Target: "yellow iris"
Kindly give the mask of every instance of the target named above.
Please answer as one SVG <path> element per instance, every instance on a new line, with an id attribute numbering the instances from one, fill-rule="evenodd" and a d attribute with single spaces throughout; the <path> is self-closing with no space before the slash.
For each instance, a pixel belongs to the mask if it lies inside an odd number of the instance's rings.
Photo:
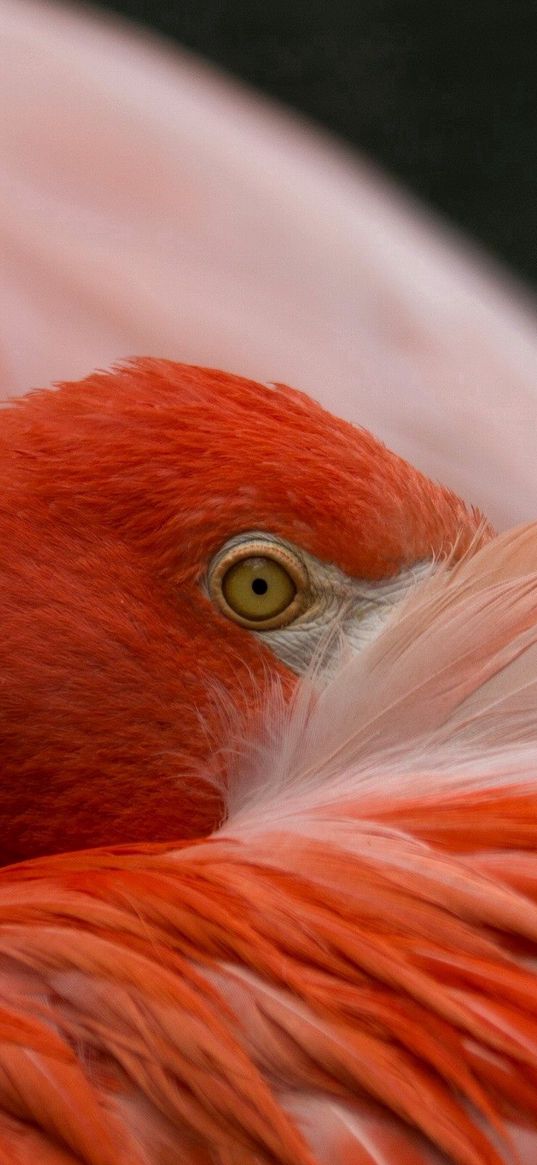
<path id="1" fill-rule="evenodd" d="M 228 606 L 243 619 L 262 622 L 282 614 L 292 603 L 298 591 L 291 576 L 282 564 L 274 559 L 262 556 L 253 556 L 241 559 L 231 566 L 222 579 L 222 592 Z"/>
<path id="2" fill-rule="evenodd" d="M 282 628 L 294 622 L 305 610 L 311 600 L 308 573 L 298 551 L 273 537 L 253 534 L 225 544 L 209 565 L 207 581 L 210 598 L 223 615 L 244 628 L 260 632 Z"/>

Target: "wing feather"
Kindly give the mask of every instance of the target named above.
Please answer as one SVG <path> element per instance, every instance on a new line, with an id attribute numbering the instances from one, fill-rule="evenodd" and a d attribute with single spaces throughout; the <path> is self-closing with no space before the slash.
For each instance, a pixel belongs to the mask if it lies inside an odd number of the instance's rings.
<path id="1" fill-rule="evenodd" d="M 311 1165 L 533 1165 L 537 1143 L 537 746 L 534 528 L 505 536 L 455 569 L 439 571 L 414 594 L 374 646 L 325 682 L 319 672 L 305 683 L 288 712 L 277 692 L 262 737 L 245 754 L 230 795 L 229 818 L 218 833 L 195 844 L 142 846 L 45 859 L 0 871 L 0 1162 L 30 1165 L 30 1147 L 46 1145 L 39 1159 L 48 1165 L 173 1165 Z"/>

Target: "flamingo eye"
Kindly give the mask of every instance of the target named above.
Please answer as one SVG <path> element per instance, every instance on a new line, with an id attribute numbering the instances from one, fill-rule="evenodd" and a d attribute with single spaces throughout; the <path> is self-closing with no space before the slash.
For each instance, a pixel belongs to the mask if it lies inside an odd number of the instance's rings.
<path id="1" fill-rule="evenodd" d="M 214 563 L 209 574 L 209 593 L 216 605 L 225 616 L 242 626 L 258 630 L 267 630 L 282 627 L 293 621 L 304 608 L 308 589 L 308 578 L 305 568 L 299 559 L 289 548 L 268 540 L 257 539 L 245 541 L 223 550 Z"/>

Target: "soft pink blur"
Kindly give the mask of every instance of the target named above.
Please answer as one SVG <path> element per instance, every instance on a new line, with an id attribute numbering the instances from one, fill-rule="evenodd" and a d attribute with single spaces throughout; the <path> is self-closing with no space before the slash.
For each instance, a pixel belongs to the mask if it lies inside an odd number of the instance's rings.
<path id="1" fill-rule="evenodd" d="M 219 366 L 266 380 L 282 380 L 304 389 L 341 414 L 371 428 L 399 452 L 485 509 L 500 527 L 536 515 L 537 340 L 530 308 L 455 237 L 447 236 L 421 212 L 341 148 L 196 61 L 122 25 L 31 0 L 0 0 L 0 199 L 0 367 L 4 394 L 83 374 L 127 355 L 142 353 Z"/>

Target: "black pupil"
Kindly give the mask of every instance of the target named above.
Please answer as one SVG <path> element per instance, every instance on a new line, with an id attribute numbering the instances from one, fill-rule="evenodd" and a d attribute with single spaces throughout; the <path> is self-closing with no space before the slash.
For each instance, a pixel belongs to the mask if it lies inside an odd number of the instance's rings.
<path id="1" fill-rule="evenodd" d="M 251 584 L 252 591 L 257 595 L 265 595 L 268 589 L 268 584 L 265 579 L 261 578 L 255 578 Z"/>

